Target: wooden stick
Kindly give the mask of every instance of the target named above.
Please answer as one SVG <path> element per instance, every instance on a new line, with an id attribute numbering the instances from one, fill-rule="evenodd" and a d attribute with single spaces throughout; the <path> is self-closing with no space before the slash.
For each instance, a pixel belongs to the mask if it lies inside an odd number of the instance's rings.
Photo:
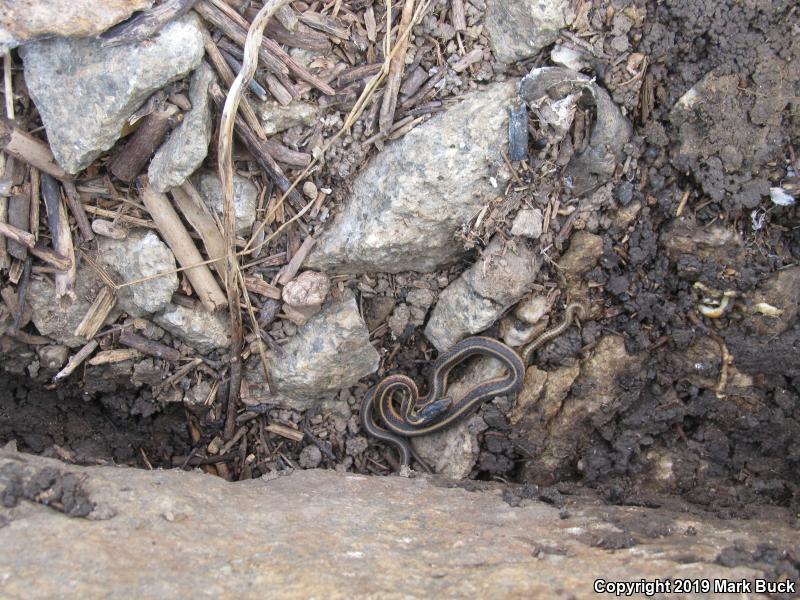
<path id="1" fill-rule="evenodd" d="M 397 108 L 399 91 L 405 66 L 405 57 L 408 44 L 408 36 L 403 40 L 397 40 L 396 54 L 392 58 L 387 78 L 379 120 L 379 128 L 381 132 L 387 133 L 393 124 Z M 400 31 L 407 29 L 411 22 L 414 12 L 414 0 L 405 0 L 400 25 Z"/>
<path id="2" fill-rule="evenodd" d="M 176 117 L 180 110 L 173 104 L 168 104 L 162 109 L 156 110 L 145 117 L 134 134 L 112 163 L 110 169 L 113 175 L 124 182 L 132 182 L 142 170 L 165 138 L 167 134 L 177 121 Z"/>
<path id="3" fill-rule="evenodd" d="M 105 285 L 100 291 L 81 322 L 74 331 L 74 335 L 90 339 L 94 337 L 102 326 L 113 308 L 116 304 L 117 298 L 113 291 Z"/>
<path id="4" fill-rule="evenodd" d="M 221 258 L 225 256 L 226 248 L 223 236 L 207 206 L 194 186 L 188 180 L 180 187 L 172 188 L 171 193 L 176 206 L 189 224 L 199 235 L 205 247 L 207 255 L 211 258 Z M 225 270 L 224 261 L 220 260 L 212 265 L 225 280 Z"/>
<path id="5" fill-rule="evenodd" d="M 118 349 L 102 351 L 100 352 L 87 362 L 87 366 L 96 366 L 117 363 L 135 359 L 141 356 L 141 354 L 138 350 L 126 348 L 124 349 Z"/>
<path id="6" fill-rule="evenodd" d="M 82 234 L 85 241 L 94 239 L 94 234 L 89 222 L 80 197 L 72 181 L 64 181 L 62 184 L 66 193 L 66 202 Z"/>
<path id="7" fill-rule="evenodd" d="M 28 248 L 32 248 L 35 244 L 35 239 L 33 235 L 28 232 L 6 223 L 0 222 L 0 234 L 9 240 Z"/>
<path id="8" fill-rule="evenodd" d="M 54 376 L 53 381 L 55 383 L 66 378 L 87 358 L 98 348 L 98 344 L 96 340 L 91 340 L 85 345 L 74 355 L 70 358 L 66 366 L 58 373 Z"/>
<path id="9" fill-rule="evenodd" d="M 312 159 L 311 154 L 304 152 L 298 152 L 293 150 L 274 140 L 264 140 L 263 146 L 267 151 L 276 161 L 290 166 L 299 167 L 305 167 L 309 165 Z"/>
<path id="10" fill-rule="evenodd" d="M 30 231 L 38 241 L 38 233 L 40 222 L 40 199 L 41 201 L 40 172 L 34 167 L 30 167 L 30 174 L 31 191 L 30 200 Z"/>
<path id="11" fill-rule="evenodd" d="M 235 120 L 235 130 L 240 140 L 246 145 L 257 161 L 281 190 L 286 193 L 291 187 L 291 183 L 285 175 L 283 171 L 268 151 L 265 144 L 260 141 L 254 133 L 238 115 Z M 224 105 L 225 97 L 218 85 L 211 85 L 209 91 L 218 108 Z M 288 197 L 289 201 L 296 207 L 303 206 L 302 198 L 296 190 L 292 190 Z"/>
<path id="12" fill-rule="evenodd" d="M 153 229 L 157 229 L 156 225 L 151 221 L 123 214 L 119 214 L 115 211 L 101 208 L 89 205 L 85 205 L 84 208 L 88 213 L 98 216 L 125 222 L 135 226 Z"/>
<path id="13" fill-rule="evenodd" d="M 39 241 L 35 246 L 29 249 L 31 254 L 53 266 L 58 271 L 69 271 L 72 267 L 72 260 L 69 258 L 56 252 Z"/>
<path id="14" fill-rule="evenodd" d="M 143 337 L 127 330 L 123 330 L 119 338 L 119 343 L 130 348 L 137 350 L 145 354 L 166 360 L 172 362 L 178 362 L 181 357 L 180 352 L 176 349 Z"/>
<path id="15" fill-rule="evenodd" d="M 309 236 L 303 242 L 301 246 L 291 259 L 289 263 L 282 269 L 278 277 L 278 283 L 285 285 L 291 281 L 295 277 L 314 245 L 316 241 L 313 237 Z"/>
<path id="16" fill-rule="evenodd" d="M 8 120 L 0 118 L 0 150 L 4 151 L 10 155 L 37 168 L 41 171 L 47 173 L 60 180 L 68 180 L 72 178 L 55 160 L 49 146 L 40 140 L 12 125 Z"/>
<path id="17" fill-rule="evenodd" d="M 187 267 L 202 263 L 203 259 L 174 209 L 165 195 L 157 192 L 151 187 L 146 177 L 142 177 L 138 180 L 141 184 L 141 194 L 143 202 L 160 233 L 172 250 L 180 266 Z M 220 309 L 226 305 L 225 296 L 214 279 L 207 265 L 200 265 L 187 269 L 186 274 L 199 298 L 207 310 L 212 312 Z"/>
<path id="18" fill-rule="evenodd" d="M 66 296 L 75 296 L 73 291 L 77 270 L 73 243 L 66 211 L 61 195 L 58 182 L 49 174 L 43 172 L 41 186 L 47 212 L 49 227 L 54 251 L 71 261 L 71 266 L 68 270 L 56 273 L 55 278 L 56 299 Z"/>
<path id="19" fill-rule="evenodd" d="M 234 80 L 235 76 L 219 49 L 218 49 L 206 27 L 202 27 L 201 31 L 203 36 L 205 50 L 215 69 L 224 82 L 227 87 L 230 87 Z M 241 109 L 242 116 L 260 139 L 266 139 L 267 136 L 252 106 L 246 98 L 243 98 Z"/>
<path id="20" fill-rule="evenodd" d="M 277 300 L 281 300 L 281 292 L 279 288 L 270 284 L 259 277 L 244 277 L 246 290 L 267 298 L 271 298 Z"/>
<path id="21" fill-rule="evenodd" d="M 152 37 L 168 23 L 178 18 L 189 11 L 197 0 L 167 0 L 161 4 L 141 12 L 126 21 L 111 28 L 100 35 L 101 47 L 110 47 L 145 40 Z"/>
<path id="22" fill-rule="evenodd" d="M 451 0 L 451 23 L 457 32 L 464 32 L 467 28 L 464 0 Z"/>
<path id="23" fill-rule="evenodd" d="M 26 183 L 22 186 L 16 187 L 17 193 L 8 198 L 8 208 L 7 219 L 8 225 L 21 231 L 28 233 L 30 230 L 30 185 Z M 13 257 L 22 261 L 26 260 L 28 254 L 27 249 L 30 245 L 18 242 L 12 238 L 9 238 L 8 245 L 8 253 Z M 30 237 L 35 244 L 36 238 L 32 233 Z"/>
<path id="24" fill-rule="evenodd" d="M 299 20 L 308 26 L 343 40 L 347 40 L 350 35 L 349 27 L 348 29 L 341 20 L 334 18 L 315 12 L 309 10 L 304 12 L 299 15 Z"/>

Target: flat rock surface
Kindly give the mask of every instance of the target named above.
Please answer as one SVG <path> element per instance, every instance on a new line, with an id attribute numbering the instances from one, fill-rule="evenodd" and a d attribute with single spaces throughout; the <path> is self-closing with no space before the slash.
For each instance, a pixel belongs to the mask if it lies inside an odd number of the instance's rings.
<path id="1" fill-rule="evenodd" d="M 334 223 L 324 232 L 306 263 L 311 268 L 351 273 L 377 271 L 398 272 L 407 270 L 430 271 L 454 261 L 463 253 L 463 244 L 455 236 L 458 229 L 495 196 L 500 195 L 507 178 L 502 153 L 507 147 L 508 125 L 508 105 L 517 92 L 517 81 L 508 81 L 468 94 L 464 100 L 441 115 L 418 127 L 376 156 L 355 180 L 352 193 Z"/>
<path id="2" fill-rule="evenodd" d="M 38 108 L 47 132 L 48 142 L 58 163 L 70 173 L 77 173 L 116 142 L 128 117 L 156 90 L 188 73 L 200 63 L 204 51 L 197 16 L 188 15 L 167 25 L 156 36 L 145 42 L 104 49 L 97 40 L 56 38 L 23 46 L 20 52 L 24 62 L 25 80 L 31 97 Z"/>
<path id="3" fill-rule="evenodd" d="M 561 29 L 569 25 L 573 17 L 570 0 L 490 0 L 486 2 L 487 8 L 485 26 L 491 40 L 493 49 L 498 60 L 508 63 L 514 62 L 533 56 L 546 46 L 556 41 Z"/>
<path id="4" fill-rule="evenodd" d="M 72 37 L 90 37 L 101 33 L 115 24 L 128 18 L 133 12 L 147 9 L 153 4 L 153 0 L 50 0 L 43 2 L 36 0 L 13 0 L 5 4 L 0 14 L 0 46 L 14 47 L 28 40 L 53 36 Z"/>
<path id="5" fill-rule="evenodd" d="M 199 472 L 151 471 L 109 467 L 78 467 L 5 450 L 0 455 L 0 483 L 5 505 L 0 510 L 0 538 L 7 551 L 0 553 L 0 578 L 5 598 L 95 597 L 197 597 L 280 598 L 537 597 L 595 598 L 594 582 L 676 578 L 726 578 L 730 580 L 785 577 L 786 559 L 769 560 L 768 546 L 776 556 L 798 555 L 798 538 L 791 514 L 779 509 L 758 513 L 748 520 L 719 520 L 667 498 L 659 509 L 607 505 L 580 489 L 568 496 L 556 495 L 555 505 L 528 498 L 537 493 L 528 487 L 504 491 L 495 485 L 475 492 L 447 486 L 443 480 L 369 477 L 318 470 L 301 471 L 269 481 L 254 480 L 233 484 Z M 36 492 L 57 498 L 63 512 L 25 499 Z"/>

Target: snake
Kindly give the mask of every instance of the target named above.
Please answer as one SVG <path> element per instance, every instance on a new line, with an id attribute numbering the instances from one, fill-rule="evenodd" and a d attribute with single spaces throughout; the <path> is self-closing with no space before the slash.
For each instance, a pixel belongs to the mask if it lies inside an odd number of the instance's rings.
<path id="1" fill-rule="evenodd" d="M 482 403 L 500 395 L 512 395 L 521 391 L 526 369 L 533 353 L 540 347 L 564 333 L 576 319 L 583 319 L 588 312 L 582 303 L 573 302 L 566 307 L 563 320 L 556 326 L 543 332 L 519 351 L 493 338 L 482 336 L 474 336 L 463 339 L 438 357 L 433 363 L 428 382 L 428 393 L 422 397 L 414 380 L 402 374 L 390 375 L 379 381 L 364 397 L 360 410 L 361 427 L 371 437 L 394 445 L 398 449 L 400 469 L 409 467 L 413 457 L 428 474 L 434 472 L 412 447 L 410 438 L 428 435 L 456 424 L 475 412 Z M 449 375 L 454 368 L 472 356 L 485 356 L 497 359 L 506 367 L 505 375 L 481 382 L 473 386 L 456 402 L 446 394 Z M 395 397 L 399 394 L 399 404 Z"/>

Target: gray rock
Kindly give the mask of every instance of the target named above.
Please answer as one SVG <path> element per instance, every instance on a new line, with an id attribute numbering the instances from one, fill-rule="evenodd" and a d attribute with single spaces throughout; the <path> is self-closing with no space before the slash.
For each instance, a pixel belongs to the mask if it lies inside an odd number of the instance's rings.
<path id="1" fill-rule="evenodd" d="M 441 293 L 425 330 L 426 335 L 439 351 L 444 351 L 466 336 L 480 332 L 492 325 L 511 305 L 519 301 L 531 288 L 540 266 L 533 252 L 523 243 L 517 243 L 514 248 L 505 245 L 501 237 L 496 236 L 483 252 L 479 260 Z"/>
<path id="2" fill-rule="evenodd" d="M 65 365 L 68 357 L 69 349 L 63 345 L 47 345 L 37 347 L 37 352 L 41 366 L 46 369 L 55 370 L 59 369 Z"/>
<path id="3" fill-rule="evenodd" d="M 83 319 L 104 284 L 100 280 L 91 268 L 85 265 L 78 268 L 75 285 L 75 299 L 70 299 L 68 295 L 56 300 L 54 286 L 49 278 L 40 279 L 33 278 L 29 286 L 26 300 L 32 309 L 32 320 L 40 334 L 47 336 L 60 343 L 72 348 L 84 345 L 88 340 L 81 336 L 75 336 L 74 332 Z"/>
<path id="4" fill-rule="evenodd" d="M 543 222 L 544 218 L 541 210 L 537 208 L 535 209 L 521 209 L 518 213 L 513 222 L 511 231 L 512 235 L 526 237 L 532 239 L 537 239 L 541 236 L 543 228 Z"/>
<path id="5" fill-rule="evenodd" d="M 229 347 L 230 341 L 230 325 L 226 314 L 208 312 L 202 307 L 192 309 L 182 306 L 170 305 L 167 309 L 153 318 L 156 323 L 173 335 L 193 347 L 201 354 L 207 354 L 216 349 Z"/>
<path id="6" fill-rule="evenodd" d="M 191 110 L 186 113 L 180 125 L 173 130 L 167 140 L 155 154 L 148 169 L 148 177 L 156 191 L 163 192 L 183 184 L 190 175 L 202 164 L 208 153 L 208 147 L 212 134 L 212 108 L 208 88 L 216 79 L 213 69 L 206 62 L 202 62 L 191 77 L 189 96 L 192 106 Z"/>
<path id="7" fill-rule="evenodd" d="M 399 337 L 403 335 L 411 319 L 411 314 L 408 305 L 404 304 L 399 304 L 393 311 L 391 315 L 388 319 L 388 324 L 395 337 Z"/>
<path id="8" fill-rule="evenodd" d="M 287 408 L 304 410 L 316 405 L 344 388 L 354 385 L 358 380 L 375 372 L 379 365 L 380 357 L 370 342 L 367 327 L 360 315 L 355 299 L 351 297 L 331 302 L 324 306 L 322 311 L 298 329 L 297 335 L 282 347 L 283 351 L 279 357 L 271 356 L 269 361 L 270 373 L 276 394 L 271 396 L 265 382 L 259 359 L 255 357 L 246 364 L 246 378 L 249 384 L 250 403 L 277 403 Z"/>
<path id="9" fill-rule="evenodd" d="M 565 170 L 565 182 L 577 196 L 594 189 L 610 180 L 618 164 L 624 157 L 624 147 L 632 133 L 632 126 L 622 114 L 608 93 L 591 78 L 576 71 L 560 67 L 544 67 L 534 69 L 520 83 L 520 96 L 541 116 L 543 107 L 556 107 L 561 103 L 580 98 L 583 103 L 589 97 L 594 104 L 597 116 L 590 137 L 589 145 L 581 152 L 571 158 Z M 571 115 L 568 122 L 552 124 L 558 129 L 568 128 L 571 123 Z M 560 116 L 557 109 L 552 114 Z"/>
<path id="10" fill-rule="evenodd" d="M 308 445 L 300 453 L 298 461 L 301 467 L 307 469 L 313 469 L 318 467 L 322 460 L 322 454 L 319 448 L 315 445 Z"/>
<path id="11" fill-rule="evenodd" d="M 500 62 L 512 63 L 535 55 L 546 46 L 557 40 L 560 30 L 570 25 L 574 17 L 574 9 L 570 0 L 487 0 L 486 5 L 485 29 L 491 40 L 495 55 Z"/>
<path id="12" fill-rule="evenodd" d="M 197 15 L 191 14 L 168 24 L 150 41 L 102 49 L 98 40 L 56 38 L 27 45 L 20 49 L 24 64 L 25 78 L 28 90 L 40 113 L 47 132 L 48 142 L 58 163 L 70 173 L 78 173 L 118 140 L 127 119 L 152 93 L 172 81 L 179 79 L 200 64 L 204 50 Z"/>
<path id="13" fill-rule="evenodd" d="M 5 450 L 0 461 L 0 489 L 9 489 L 0 512 L 3 542 L 14 550 L 0 553 L 3 594 L 9 598 L 98 597 L 219 597 L 256 598 L 272 595 L 294 598 L 461 597 L 554 597 L 595 598 L 595 580 L 615 581 L 685 579 L 754 580 L 775 568 L 762 561 L 764 539 L 791 557 L 800 553 L 794 513 L 786 507 L 749 506 L 748 519 L 720 519 L 674 497 L 647 496 L 657 508 L 610 504 L 587 488 L 565 496 L 563 506 L 520 497 L 493 484 L 468 491 L 426 478 L 373 477 L 323 470 L 298 470 L 284 477 L 233 483 L 197 471 L 136 469 L 100 466 L 82 467 Z M 18 497 L 30 481 L 46 469 L 82 481 L 77 499 L 91 511 L 87 518 L 70 518 L 52 508 Z M 717 557 L 732 550 L 743 564 L 722 566 Z M 608 541 L 630 539 L 609 551 Z M 22 484 L 9 490 L 12 477 Z"/>
<path id="14" fill-rule="evenodd" d="M 319 105 L 298 101 L 294 101 L 285 106 L 273 101 L 259 103 L 257 110 L 266 134 L 271 136 L 297 125 L 312 125 L 316 119 L 319 112 Z"/>
<path id="15" fill-rule="evenodd" d="M 519 303 L 514 312 L 515 316 L 526 323 L 535 324 L 539 322 L 550 310 L 550 303 L 545 296 L 535 295 Z"/>
<path id="16" fill-rule="evenodd" d="M 176 269 L 175 257 L 163 241 L 151 230 L 130 230 L 126 239 L 118 240 L 102 237 L 97 238 L 98 249 L 97 260 L 119 283 L 137 280 Z M 145 282 L 120 288 L 117 293 L 119 302 L 118 307 L 133 317 L 138 317 L 157 312 L 165 308 L 180 284 L 176 273 L 171 273 Z"/>
<path id="17" fill-rule="evenodd" d="M 234 174 L 234 209 L 237 234 L 244 235 L 250 231 L 256 218 L 258 190 L 254 184 L 247 178 Z M 204 172 L 199 177 L 198 188 L 208 207 L 217 213 L 220 219 L 224 223 L 224 202 L 221 179 L 214 173 Z"/>
<path id="18" fill-rule="evenodd" d="M 330 291 L 330 280 L 326 274 L 313 271 L 304 271 L 282 289 L 282 297 L 284 301 L 284 311 L 293 322 L 298 325 L 303 325 L 313 316 L 319 312 L 324 301 Z"/>
<path id="19" fill-rule="evenodd" d="M 306 263 L 311 268 L 352 273 L 376 271 L 397 272 L 408 270 L 431 271 L 456 260 L 463 252 L 463 244 L 456 239 L 455 232 L 504 187 L 510 175 L 503 162 L 502 151 L 507 147 L 508 125 L 508 106 L 516 91 L 515 82 L 505 82 L 470 94 L 460 103 L 415 129 L 377 155 L 355 180 L 352 193 L 340 215 L 321 237 Z"/>
<path id="20" fill-rule="evenodd" d="M 571 236 L 569 249 L 562 256 L 558 263 L 560 268 L 568 279 L 574 279 L 578 278 L 590 270 L 596 264 L 603 252 L 603 237 L 584 231 L 578 231 Z"/>
<path id="21" fill-rule="evenodd" d="M 153 0 L 50 0 L 46 3 L 32 0 L 6 2 L 0 14 L 0 52 L 4 53 L 7 49 L 16 47 L 26 41 L 54 37 L 91 37 L 99 34 L 117 23 L 127 19 L 133 12 L 148 9 L 153 4 Z"/>

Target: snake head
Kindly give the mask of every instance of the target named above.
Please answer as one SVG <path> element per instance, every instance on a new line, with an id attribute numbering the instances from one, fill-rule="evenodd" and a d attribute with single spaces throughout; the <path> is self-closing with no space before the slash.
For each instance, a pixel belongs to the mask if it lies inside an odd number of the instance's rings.
<path id="1" fill-rule="evenodd" d="M 434 421 L 452 407 L 453 402 L 451 397 L 443 397 L 427 405 L 419 411 L 418 415 L 421 421 L 426 422 Z"/>

